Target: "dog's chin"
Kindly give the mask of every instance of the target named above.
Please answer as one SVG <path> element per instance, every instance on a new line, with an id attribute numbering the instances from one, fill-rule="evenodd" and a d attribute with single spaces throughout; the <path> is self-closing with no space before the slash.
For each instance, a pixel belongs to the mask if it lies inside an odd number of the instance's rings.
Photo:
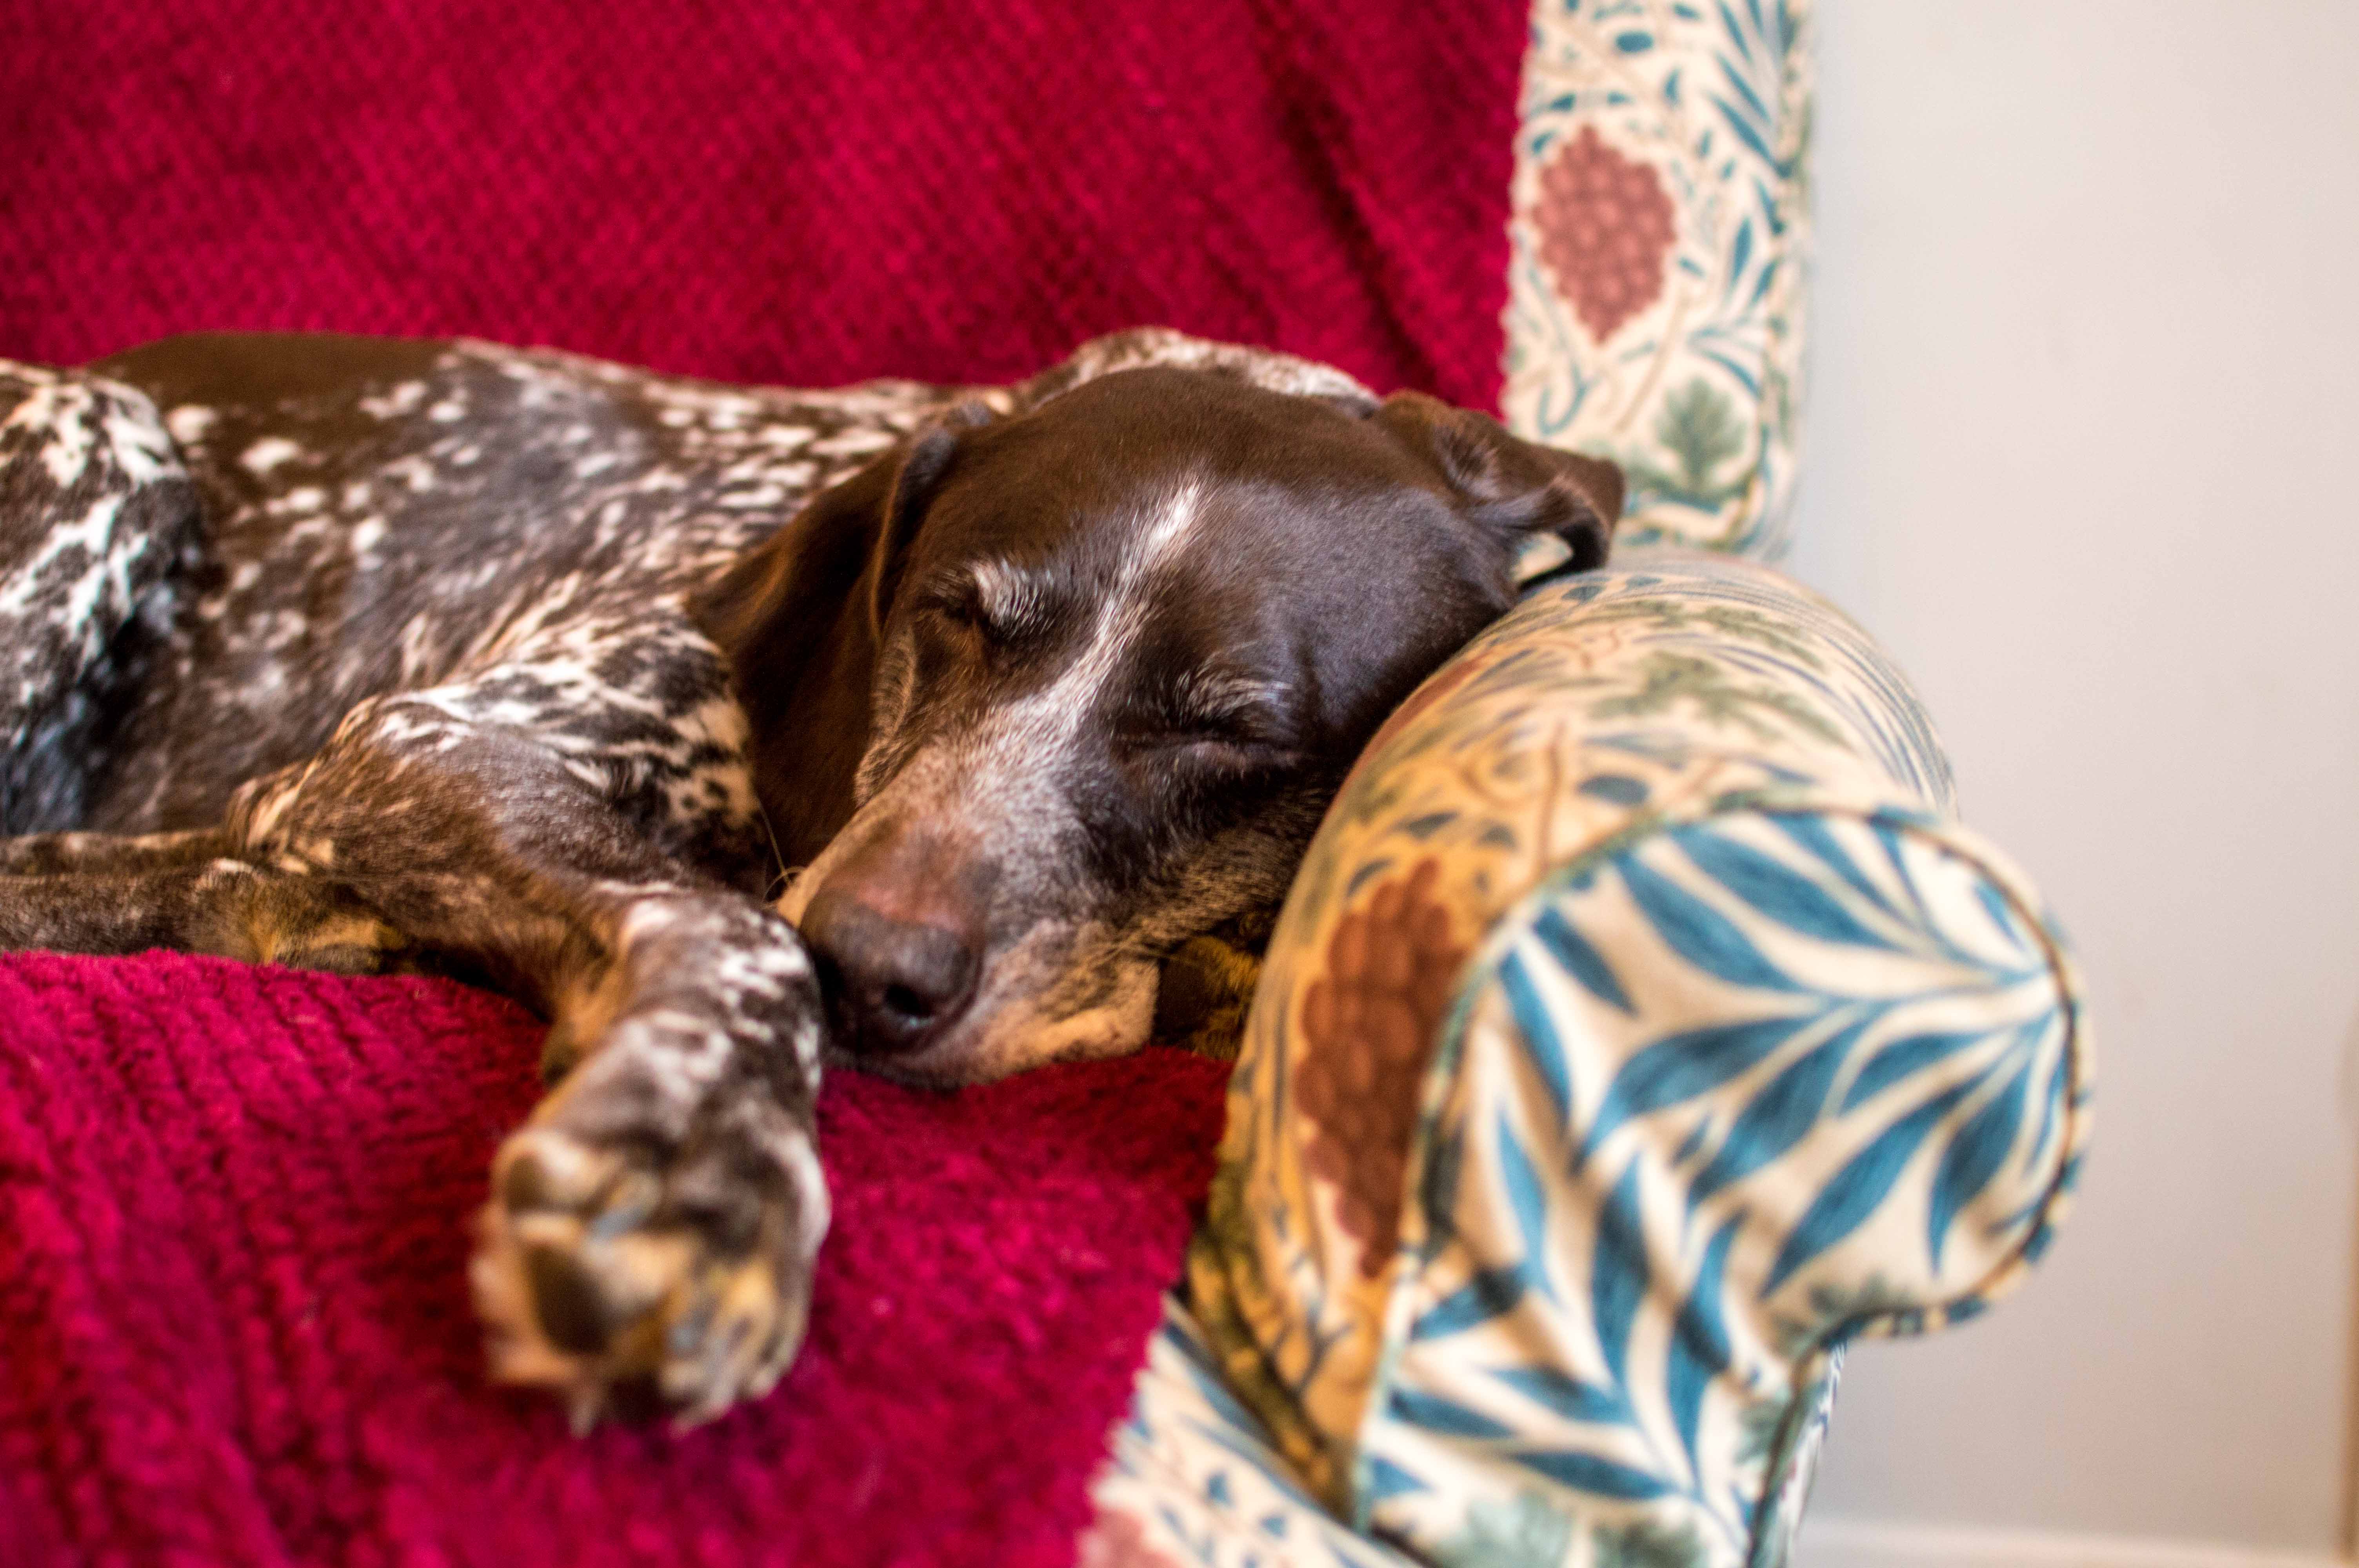
<path id="1" fill-rule="evenodd" d="M 903 1055 L 866 1055 L 831 1051 L 832 1061 L 911 1087 L 948 1089 L 990 1082 L 1040 1066 L 1128 1054 L 1143 1047 L 1151 1036 L 1158 970 L 1152 963 L 1125 966 L 1091 1006 L 1060 1016 L 1042 999 L 1018 995 L 981 1009 L 977 1014 L 920 1051 Z"/>

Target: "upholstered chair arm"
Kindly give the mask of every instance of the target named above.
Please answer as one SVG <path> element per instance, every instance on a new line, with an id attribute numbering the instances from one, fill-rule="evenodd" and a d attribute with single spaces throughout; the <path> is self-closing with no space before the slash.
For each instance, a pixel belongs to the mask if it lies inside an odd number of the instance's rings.
<path id="1" fill-rule="evenodd" d="M 1210 1356 L 1312 1494 L 1343 1521 L 1437 1563 L 1780 1563 L 1843 1342 L 1859 1334 L 1916 1333 L 1979 1313 L 2038 1257 L 2065 1206 L 2089 1129 L 2090 1055 L 2074 974 L 2053 924 L 2023 878 L 1954 820 L 1948 768 L 1906 682 L 1856 625 L 1767 568 L 1721 557 L 1633 553 L 1612 568 L 1545 585 L 1428 683 L 1385 729 L 1339 796 L 1278 923 L 1232 1088 L 1228 1135 L 1185 1294 Z"/>

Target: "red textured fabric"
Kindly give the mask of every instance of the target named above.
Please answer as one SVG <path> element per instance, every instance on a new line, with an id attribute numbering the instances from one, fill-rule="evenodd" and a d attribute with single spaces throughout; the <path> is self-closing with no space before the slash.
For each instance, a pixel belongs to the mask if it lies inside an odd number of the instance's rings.
<path id="1" fill-rule="evenodd" d="M 488 1387 L 463 1277 L 468 1231 L 497 1141 L 534 1099 L 538 1025 L 502 1000 L 438 980 L 347 980 L 159 954 L 132 962 L 29 955 L 0 961 L 0 1563 L 228 1565 L 842 1564 L 1047 1564 L 1070 1563 L 1085 1495 L 1210 1173 L 1223 1069 L 1165 1050 L 940 1097 L 838 1074 L 822 1096 L 822 1148 L 836 1206 L 804 1355 L 773 1397 L 687 1434 L 607 1428 L 578 1443 L 547 1398 Z"/>
<path id="2" fill-rule="evenodd" d="M 1095 331 L 1154 322 L 1333 361 L 1381 388 L 1412 384 L 1473 406 L 1496 406 L 1515 87 L 1525 32 L 1522 0 L 1276 5 L 1267 0 L 846 0 L 833 5 L 617 0 L 492 5 L 434 0 L 312 7 L 289 0 L 178 0 L 177 4 L 0 6 L 0 355 L 71 362 L 195 326 L 473 333 L 720 377 L 821 385 L 881 373 L 1004 379 L 1029 373 Z"/>

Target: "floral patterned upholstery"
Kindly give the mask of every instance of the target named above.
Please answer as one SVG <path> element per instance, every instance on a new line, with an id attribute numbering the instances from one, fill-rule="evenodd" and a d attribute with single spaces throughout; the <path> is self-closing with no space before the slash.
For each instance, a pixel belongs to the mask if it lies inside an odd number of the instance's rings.
<path id="1" fill-rule="evenodd" d="M 1980 1313 L 2040 1257 L 2067 1206 L 2090 1130 L 2090 1054 L 2077 978 L 2052 918 L 2006 860 L 1956 823 L 1950 768 L 1908 682 L 1858 627 L 1805 589 L 1739 557 L 1777 552 L 1792 492 L 1809 133 L 1808 5 L 1790 0 L 1536 0 L 1516 161 L 1506 416 L 1516 434 L 1615 457 L 1633 481 L 1621 551 L 1608 570 L 1547 580 L 1416 693 L 1371 744 L 1332 808 L 1278 920 L 1247 1021 L 1210 1210 L 1103 1476 L 1084 1565 L 1281 1564 L 1777 1568 L 1786 1563 L 1849 1338 L 1925 1331 Z"/>
<path id="2" fill-rule="evenodd" d="M 1855 1334 L 1914 1333 L 1979 1312 L 2038 1258 L 2064 1206 L 2089 1126 L 2089 1059 L 2073 969 L 2035 894 L 2006 861 L 1950 817 L 1950 774 L 1908 684 L 1853 623 L 1767 568 L 1712 556 L 1637 551 L 1612 568 L 1544 585 L 1413 696 L 1366 752 L 1323 827 L 1277 925 L 1231 1092 L 1229 1135 L 1163 1365 L 1214 1366 L 1245 1411 L 1213 1465 L 1233 1498 L 1254 1474 L 1286 1477 L 1338 1520 L 1434 1563 L 1780 1563 L 1842 1344 Z M 1189 1427 L 1147 1378 L 1126 1451 L 1130 1477 L 1187 1469 Z M 1266 1540 L 1234 1561 L 1294 1562 Z"/>
<path id="3" fill-rule="evenodd" d="M 1619 460 L 1632 482 L 1624 540 L 1675 542 L 1774 556 L 1788 520 L 1793 485 L 1808 216 L 1810 6 L 1796 0 L 1536 0 L 1516 150 L 1505 416 L 1516 433 Z"/>

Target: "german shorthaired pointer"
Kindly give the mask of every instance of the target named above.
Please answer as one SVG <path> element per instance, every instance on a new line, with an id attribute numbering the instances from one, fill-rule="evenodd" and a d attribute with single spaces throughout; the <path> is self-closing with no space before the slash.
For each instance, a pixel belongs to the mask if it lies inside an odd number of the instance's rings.
<path id="1" fill-rule="evenodd" d="M 168 948 L 348 971 L 429 967 L 510 990 L 549 1016 L 548 1098 L 498 1154 L 473 1276 L 495 1377 L 557 1388 L 584 1426 L 619 1395 L 700 1421 L 773 1385 L 799 1346 L 828 1206 L 810 1130 L 822 1055 L 937 1086 L 1136 1048 L 1151 1031 L 1160 965 L 1184 943 L 1277 901 L 1343 772 L 1391 707 L 1512 599 L 1510 561 L 1538 533 L 1560 537 L 1580 567 L 1603 558 L 1622 490 L 1611 465 L 1518 442 L 1491 421 L 1408 393 L 1380 401 L 1335 370 L 1151 330 L 1099 340 L 1030 382 L 984 389 L 880 381 L 831 393 L 727 387 L 473 342 L 222 334 L 174 339 L 75 372 L 0 365 L 0 944 L 97 954 Z"/>

